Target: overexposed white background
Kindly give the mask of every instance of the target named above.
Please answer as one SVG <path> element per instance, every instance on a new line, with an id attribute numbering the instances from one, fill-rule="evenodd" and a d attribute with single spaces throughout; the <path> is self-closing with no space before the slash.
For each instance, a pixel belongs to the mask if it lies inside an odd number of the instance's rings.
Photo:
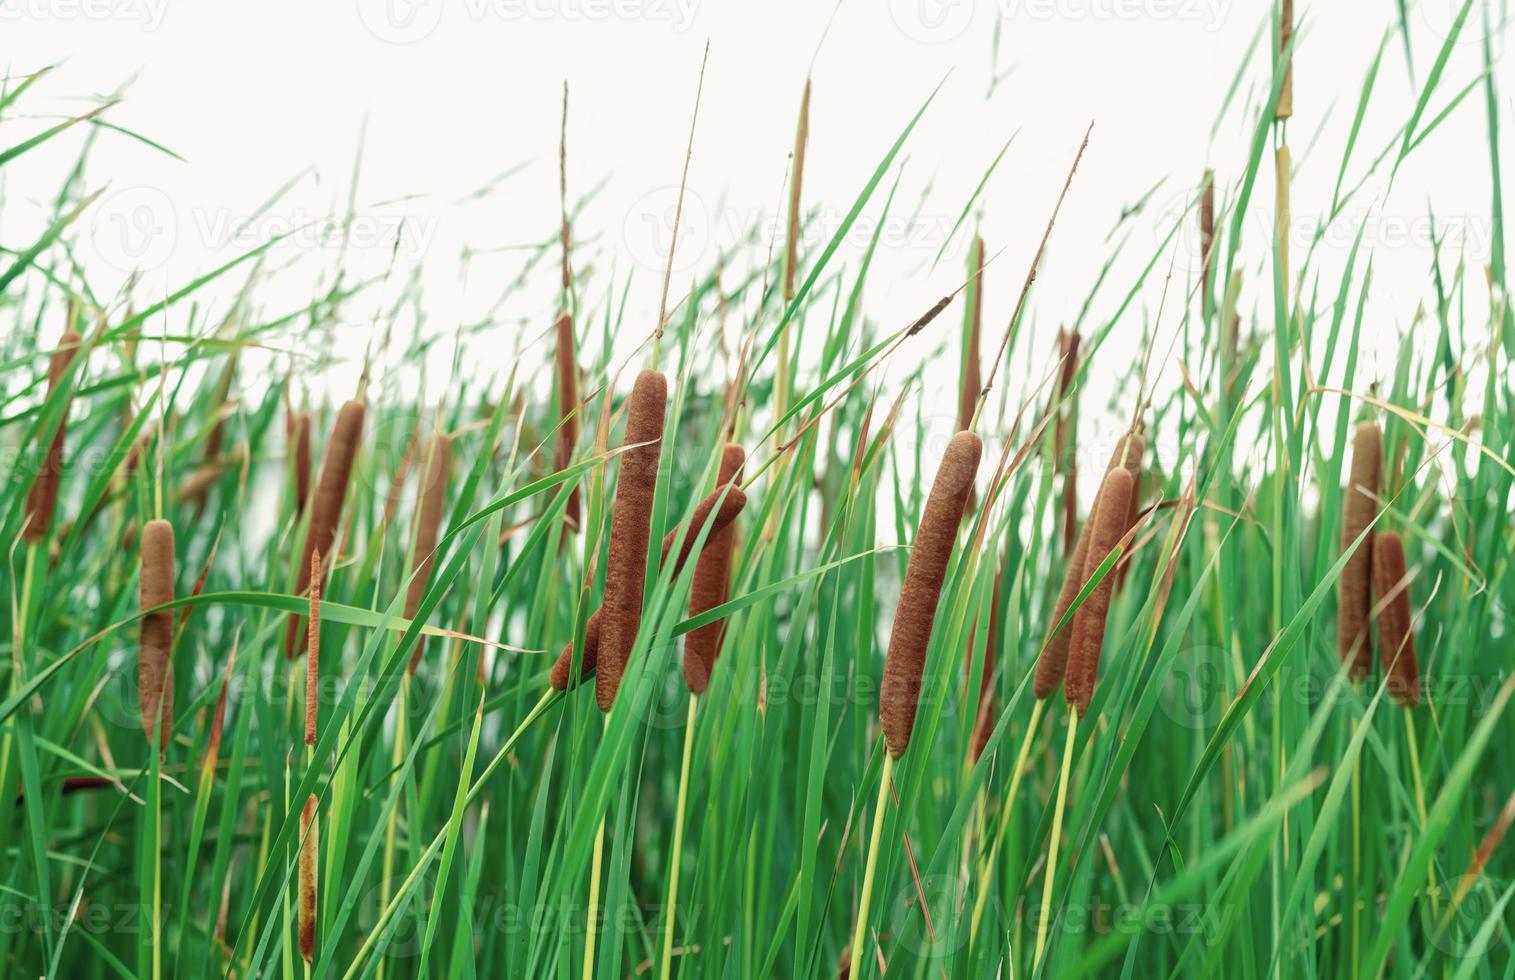
<path id="1" fill-rule="evenodd" d="M 1046 363 L 1012 366 L 1012 385 L 1050 366 L 1056 330 L 1075 316 L 1112 244 L 1109 234 L 1124 210 L 1161 182 L 1084 328 L 1103 324 L 1211 166 L 1226 189 L 1239 177 L 1268 76 L 1269 4 L 1253 0 L 846 0 L 838 6 L 811 0 L 348 0 L 232 4 L 193 0 L 0 0 L 0 51 L 10 76 L 58 65 L 0 125 L 0 146 L 119 94 L 107 118 L 182 155 L 180 162 L 116 131 L 96 131 L 83 186 L 104 193 L 80 222 L 78 257 L 97 296 L 110 301 L 134 272 L 138 307 L 271 236 L 299 229 L 272 253 L 255 302 L 269 316 L 304 306 L 341 261 L 355 278 L 380 274 L 395 256 L 390 280 L 343 311 L 351 380 L 374 322 L 413 277 L 420 277 L 424 329 L 444 332 L 491 317 L 499 322 L 463 363 L 481 376 L 508 370 L 520 350 L 549 364 L 541 338 L 556 304 L 555 256 L 517 285 L 529 247 L 555 235 L 558 209 L 557 146 L 563 81 L 569 82 L 568 175 L 571 199 L 601 187 L 574 221 L 587 306 L 597 314 L 630 281 L 623 351 L 631 351 L 652 326 L 702 53 L 710 50 L 674 278 L 675 294 L 754 224 L 781 237 L 785 177 L 806 73 L 815 85 L 803 203 L 818 213 L 804 254 L 813 259 L 905 123 L 940 82 L 942 89 L 903 152 L 899 190 L 864 301 L 870 319 L 890 330 L 911 320 L 962 279 L 968 234 L 947 235 L 1000 146 L 1015 137 L 974 210 L 990 251 L 1005 249 L 986 279 L 986 358 L 1003 328 L 1081 135 L 1092 120 L 1094 133 L 1033 295 L 1030 355 Z M 1473 322 L 1487 301 L 1482 269 L 1491 254 L 1491 181 L 1483 91 L 1474 91 L 1389 182 L 1386 164 L 1346 209 L 1317 260 L 1327 302 L 1359 223 L 1374 265 L 1363 352 L 1365 370 L 1385 376 L 1420 307 L 1430 305 L 1433 228 L 1449 264 L 1465 258 Z M 1347 179 L 1353 185 L 1410 116 L 1423 84 L 1459 5 L 1453 0 L 1411 0 L 1407 53 L 1393 0 L 1300 1 L 1293 150 L 1296 262 L 1328 206 L 1361 85 L 1379 45 L 1385 45 L 1379 81 Z M 39 234 L 83 138 L 82 130 L 6 167 L 0 245 L 22 248 Z M 1247 279 L 1241 305 L 1271 323 L 1271 284 L 1260 279 L 1273 206 L 1271 153 L 1244 223 Z M 1139 363 L 1141 334 L 1156 318 L 1163 276 L 1155 275 L 1095 363 L 1096 389 Z M 1482 71 L 1483 0 L 1478 1 L 1427 119 Z M 1199 257 L 1191 220 L 1172 257 L 1176 274 L 1161 336 L 1173 331 Z M 912 342 L 883 385 L 955 335 L 956 314 Z M 957 356 L 944 355 L 927 374 L 927 397 L 955 405 Z M 854 265 L 877 221 L 891 175 L 840 254 Z M 242 280 L 239 274 L 202 296 L 202 310 L 226 307 Z M 1509 164 L 1515 116 L 1505 89 L 1498 105 Z M 348 210 L 356 209 L 345 248 L 330 218 Z M 429 369 L 432 388 L 450 353 L 443 345 Z M 1220 111 L 1244 62 L 1230 109 Z"/>

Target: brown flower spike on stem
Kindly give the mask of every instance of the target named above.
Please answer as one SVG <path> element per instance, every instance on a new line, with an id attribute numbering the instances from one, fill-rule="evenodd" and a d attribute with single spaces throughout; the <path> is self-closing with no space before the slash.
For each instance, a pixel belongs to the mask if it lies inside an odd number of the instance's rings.
<path id="1" fill-rule="evenodd" d="M 1106 623 L 1114 582 L 1112 570 L 1103 577 L 1076 612 L 1072 626 L 1065 689 L 1066 702 L 1077 709 L 1079 717 L 1086 717 L 1092 696 L 1106 629 Z M 1089 521 L 1092 526 L 1082 580 L 1087 582 L 1126 532 L 1128 510 L 1135 491 L 1135 479 L 1130 470 L 1119 466 L 1108 473 L 1101 488 L 1096 512 Z"/>
<path id="2" fill-rule="evenodd" d="M 661 559 L 666 562 L 680 533 L 685 533 L 683 544 L 676 554 L 672 573 L 675 577 L 681 572 L 701 528 L 710 520 L 710 529 L 701 552 L 702 559 L 710 551 L 718 539 L 745 507 L 745 495 L 735 486 L 722 485 L 698 505 L 686 533 L 683 526 L 671 531 L 663 538 Z M 577 683 L 587 680 L 596 670 L 603 618 L 598 610 L 587 621 L 581 666 Z M 571 662 L 573 645 L 570 641 L 561 652 L 551 671 L 549 680 L 552 687 L 560 691 L 569 689 L 571 678 Z"/>
<path id="3" fill-rule="evenodd" d="M 315 949 L 315 926 L 318 872 L 318 798 L 312 793 L 307 799 L 301 813 L 301 833 L 303 839 L 299 859 L 298 942 L 301 955 L 307 964 L 313 961 Z"/>
<path id="4" fill-rule="evenodd" d="M 407 590 L 404 618 L 413 619 L 424 595 L 434 566 L 436 545 L 446 500 L 445 494 L 451 458 L 451 438 L 439 433 L 433 440 L 431 455 L 425 472 L 421 505 L 416 523 L 413 560 L 413 575 Z M 424 653 L 426 638 L 419 635 L 409 665 L 409 672 L 414 673 Z"/>
<path id="5" fill-rule="evenodd" d="M 1419 701 L 1419 680 L 1411 618 L 1405 553 L 1401 535 L 1396 532 L 1386 532 L 1376 536 L 1373 551 L 1374 590 L 1382 607 L 1377 618 L 1380 657 L 1387 677 L 1389 692 L 1397 703 L 1404 706 L 1415 706 Z"/>
<path id="6" fill-rule="evenodd" d="M 334 426 L 311 508 L 310 521 L 298 568 L 295 595 L 304 595 L 310 585 L 309 572 L 311 555 L 318 551 L 327 557 L 326 568 L 330 568 L 337 529 L 361 438 L 366 410 L 362 401 L 350 400 L 343 405 Z M 291 613 L 287 631 L 285 650 L 287 659 L 294 657 L 301 616 Z"/>
<path id="7" fill-rule="evenodd" d="M 312 747 L 316 744 L 318 713 L 320 642 L 320 603 L 323 577 L 320 552 L 316 551 L 311 557 L 307 643 L 307 671 L 305 697 L 305 745 Z"/>
<path id="8" fill-rule="evenodd" d="M 1048 626 L 1048 632 L 1036 665 L 1033 686 L 1035 697 L 1041 700 L 1051 695 L 1064 680 L 1073 632 L 1072 623 L 1059 630 L 1058 626 L 1087 580 L 1084 570 L 1089 550 L 1094 515 L 1099 511 L 1103 483 L 1091 511 L 1091 516 L 1079 533 Z M 1107 466 L 1105 476 L 1124 463 L 1126 468 L 1139 469 L 1146 445 L 1145 438 L 1139 433 L 1132 432 L 1121 439 Z"/>
<path id="9" fill-rule="evenodd" d="M 68 405 L 66 401 L 52 440 L 48 443 L 41 465 L 27 497 L 23 530 L 23 541 L 28 544 L 34 544 L 43 539 L 52 527 L 61 477 L 63 449 L 67 425 Z M 76 332 L 69 330 L 61 337 L 59 347 L 53 351 L 49 364 L 49 395 L 57 389 L 77 353 L 81 338 Z"/>
<path id="10" fill-rule="evenodd" d="M 173 618 L 171 611 L 164 610 L 145 614 L 141 621 L 138 666 L 139 706 L 143 727 L 149 744 L 156 742 L 161 750 L 167 748 L 173 724 L 173 673 L 171 661 Z M 174 600 L 175 541 L 173 527 L 167 520 L 152 520 L 144 527 L 141 540 L 140 608 L 145 611 Z"/>
<path id="11" fill-rule="evenodd" d="M 727 526 L 717 530 L 713 529 L 697 562 L 689 600 L 688 614 L 693 617 L 725 603 L 730 597 L 731 566 L 735 544 L 735 528 L 728 522 Z M 725 622 L 718 620 L 692 630 L 685 639 L 684 675 L 688 689 L 694 695 L 702 694 L 706 688 L 723 643 Z M 746 452 L 739 444 L 725 445 L 718 467 L 717 485 L 740 483 Z"/>
<path id="12" fill-rule="evenodd" d="M 624 444 L 635 447 L 623 452 L 612 512 L 602 613 L 603 617 L 596 675 L 596 701 L 601 710 L 608 712 L 613 704 L 640 626 L 653 501 L 660 457 L 667 398 L 667 380 L 661 373 L 645 369 L 637 378 L 628 402 Z"/>
<path id="13" fill-rule="evenodd" d="M 1373 567 L 1374 534 L 1370 531 L 1346 562 L 1338 581 L 1338 649 L 1342 662 L 1348 664 L 1352 678 L 1361 679 L 1369 673 L 1373 655 L 1372 642 L 1369 635 L 1370 589 Z M 1349 480 L 1344 492 L 1342 547 L 1344 553 L 1373 521 L 1377 511 L 1382 462 L 1382 434 L 1376 423 L 1362 422 L 1354 430 L 1352 456 Z"/>
<path id="14" fill-rule="evenodd" d="M 886 747 L 893 758 L 899 759 L 908 747 L 916 715 L 926 655 L 949 559 L 981 458 L 982 442 L 973 432 L 958 432 L 948 445 L 929 494 L 912 547 L 892 629 L 879 696 L 880 714 Z"/>

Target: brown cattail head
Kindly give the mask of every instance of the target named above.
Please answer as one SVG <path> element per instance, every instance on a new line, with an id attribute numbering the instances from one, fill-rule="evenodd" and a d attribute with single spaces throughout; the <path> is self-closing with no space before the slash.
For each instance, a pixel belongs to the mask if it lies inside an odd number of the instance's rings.
<path id="1" fill-rule="evenodd" d="M 303 513 L 309 496 L 311 463 L 311 422 L 310 413 L 301 411 L 295 420 L 293 430 L 294 477 L 295 483 L 295 516 Z"/>
<path id="2" fill-rule="evenodd" d="M 1286 62 L 1275 114 L 1276 119 L 1283 120 L 1293 117 L 1293 58 L 1291 52 Z M 1279 41 L 1278 54 L 1283 57 L 1292 39 L 1295 24 L 1293 0 L 1281 0 L 1281 16 L 1278 35 Z"/>
<path id="3" fill-rule="evenodd" d="M 746 495 L 739 487 L 723 483 L 698 503 L 689 523 L 676 528 L 665 535 L 661 548 L 661 562 L 666 563 L 678 544 L 673 574 L 677 575 L 688 560 L 698 536 L 708 522 L 710 526 L 703 554 L 719 533 L 728 528 L 745 507 Z"/>
<path id="4" fill-rule="evenodd" d="M 969 257 L 970 294 L 968 307 L 965 312 L 966 324 L 966 339 L 962 357 L 958 414 L 958 429 L 963 430 L 970 428 L 982 386 L 980 356 L 982 317 L 984 246 L 983 240 L 975 235 Z"/>
<path id="5" fill-rule="evenodd" d="M 996 574 L 991 599 L 989 623 L 978 694 L 978 703 L 970 749 L 972 762 L 976 763 L 980 758 L 994 729 L 996 716 L 993 679 L 996 664 L 999 629 L 999 606 L 1002 582 L 1002 572 Z M 970 641 L 968 648 L 968 658 L 971 666 L 973 645 Z"/>
<path id="6" fill-rule="evenodd" d="M 413 619 L 425 593 L 434 566 L 436 545 L 446 500 L 446 487 L 451 457 L 451 438 L 445 434 L 438 434 L 433 441 L 430 457 L 425 474 L 420 508 L 416 522 L 413 563 L 414 574 L 408 587 L 404 614 L 406 619 Z M 419 636 L 408 669 L 414 673 L 424 652 L 425 638 Z"/>
<path id="7" fill-rule="evenodd" d="M 1084 570 L 1090 547 L 1093 518 L 1098 511 L 1104 487 L 1102 483 L 1091 511 L 1091 518 L 1078 534 L 1056 602 L 1035 670 L 1033 688 L 1036 698 L 1043 699 L 1050 695 L 1064 679 L 1073 634 L 1072 623 L 1058 631 L 1058 626 L 1087 580 Z M 1140 432 L 1130 432 L 1119 441 L 1105 471 L 1106 476 L 1129 460 L 1138 462 L 1145 453 L 1146 440 Z"/>
<path id="8" fill-rule="evenodd" d="M 334 426 L 311 507 L 310 521 L 297 574 L 296 594 L 304 594 L 310 585 L 309 572 L 311 555 L 318 551 L 327 557 L 326 569 L 332 565 L 333 548 L 344 501 L 361 438 L 366 410 L 362 401 L 350 400 L 342 406 Z M 295 653 L 300 621 L 299 615 L 291 615 L 286 638 L 286 656 L 292 658 Z"/>
<path id="9" fill-rule="evenodd" d="M 690 594 L 689 613 L 693 617 L 729 601 L 731 567 L 736 540 L 735 527 L 730 522 L 718 531 L 713 530 L 697 562 Z M 699 695 L 705 691 L 723 643 L 725 622 L 719 619 L 691 631 L 685 638 L 684 672 L 686 685 L 692 694 Z M 740 483 L 746 452 L 740 445 L 732 443 L 724 447 L 718 469 L 717 479 L 720 484 Z"/>
<path id="10" fill-rule="evenodd" d="M 320 604 L 323 578 L 320 551 L 315 551 L 311 556 L 307 642 L 307 671 L 305 697 L 305 744 L 314 747 L 317 737 L 318 705 L 320 680 L 319 668 L 320 650 Z"/>
<path id="11" fill-rule="evenodd" d="M 40 467 L 27 497 L 22 539 L 28 544 L 34 544 L 46 536 L 52 527 L 61 478 L 63 449 L 67 422 L 68 402 L 66 402 L 51 441 L 47 444 Z M 80 335 L 72 330 L 66 330 L 50 358 L 48 390 L 50 394 L 57 389 L 77 353 L 81 339 Z"/>
<path id="12" fill-rule="evenodd" d="M 302 843 L 299 860 L 298 942 L 301 955 L 308 965 L 314 960 L 318 866 L 319 853 L 318 848 L 319 825 L 318 820 L 318 798 L 312 793 L 306 801 L 301 813 L 301 825 Z"/>
<path id="13" fill-rule="evenodd" d="M 164 610 L 145 614 L 141 619 L 138 667 L 139 705 L 145 734 L 150 745 L 156 742 L 161 750 L 167 748 L 173 724 L 173 674 L 171 660 L 173 617 L 172 612 Z M 175 539 L 172 525 L 164 520 L 152 520 L 145 525 L 141 537 L 140 608 L 144 611 L 174 601 Z"/>
<path id="14" fill-rule="evenodd" d="M 879 695 L 880 713 L 886 748 L 897 760 L 908 747 L 914 724 L 928 645 L 952 548 L 981 458 L 982 442 L 973 432 L 958 432 L 949 443 L 928 496 L 910 555 L 893 626 Z"/>
<path id="15" fill-rule="evenodd" d="M 1402 537 L 1394 531 L 1375 535 L 1373 551 L 1374 590 L 1381 608 L 1377 618 L 1380 657 L 1387 677 L 1389 692 L 1396 702 L 1407 707 L 1419 703 L 1419 680 L 1411 618 L 1406 561 Z"/>
<path id="16" fill-rule="evenodd" d="M 575 341 L 572 315 L 565 310 L 557 320 L 556 368 L 559 408 L 563 420 L 559 428 L 555 454 L 555 467 L 559 472 L 571 464 L 580 431 L 578 385 Z M 570 530 L 577 530 L 580 522 L 578 490 L 576 486 L 571 492 L 565 512 L 565 521 Z M 568 272 L 565 257 L 565 281 Z M 566 280 L 563 288 L 569 288 Z M 566 233 L 567 226 L 565 218 L 564 228 Z"/>
<path id="17" fill-rule="evenodd" d="M 639 374 L 628 401 L 624 444 L 635 447 L 623 452 L 612 512 L 602 610 L 604 615 L 596 676 L 596 701 L 602 711 L 610 711 L 639 629 L 651 525 L 651 514 L 661 449 L 667 399 L 667 381 L 663 374 L 647 369 Z"/>
<path id="18" fill-rule="evenodd" d="M 567 644 L 552 668 L 549 679 L 550 686 L 560 691 L 570 690 L 570 684 L 575 687 L 589 679 L 596 672 L 601 635 L 602 614 L 598 610 L 587 620 L 579 673 L 575 678 L 572 673 L 572 664 L 573 642 Z"/>
<path id="19" fill-rule="evenodd" d="M 1368 621 L 1371 608 L 1370 586 L 1374 564 L 1372 556 L 1376 537 L 1370 532 L 1348 559 L 1338 581 L 1338 649 L 1342 662 L 1348 665 L 1352 677 L 1360 679 L 1370 672 L 1373 653 Z M 1371 526 L 1377 511 L 1382 461 L 1382 434 L 1376 422 L 1362 422 L 1354 430 L 1350 474 L 1344 493 L 1342 536 L 1342 550 L 1346 551 L 1363 531 Z"/>
<path id="20" fill-rule="evenodd" d="M 1105 634 L 1107 616 L 1113 588 L 1112 574 L 1107 573 L 1075 613 L 1068 658 L 1065 694 L 1068 705 L 1077 709 L 1080 717 L 1087 713 L 1092 696 Z M 1127 531 L 1127 515 L 1135 490 L 1135 476 L 1127 469 L 1119 466 L 1108 473 L 1101 488 L 1096 511 L 1091 517 L 1088 553 L 1085 560 L 1083 578 L 1086 583 Z"/>

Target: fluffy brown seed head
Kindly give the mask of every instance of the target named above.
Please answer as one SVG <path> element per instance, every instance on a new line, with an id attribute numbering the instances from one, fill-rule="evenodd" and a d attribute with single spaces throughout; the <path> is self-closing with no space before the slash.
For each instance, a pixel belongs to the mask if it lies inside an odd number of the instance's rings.
<path id="1" fill-rule="evenodd" d="M 311 419 L 308 412 L 301 412 L 295 421 L 293 439 L 296 516 L 303 513 L 309 496 L 311 461 Z"/>
<path id="2" fill-rule="evenodd" d="M 305 698 L 305 744 L 314 747 L 317 739 L 318 704 L 320 677 L 319 669 L 320 651 L 320 604 L 323 578 L 320 552 L 316 551 L 311 557 L 307 643 L 307 672 Z"/>
<path id="3" fill-rule="evenodd" d="M 52 527 L 61 478 L 63 449 L 67 422 L 68 403 L 66 403 L 51 441 L 47 445 L 40 467 L 27 497 L 22 539 L 28 544 L 33 544 L 45 537 Z M 77 353 L 81 338 L 78 333 L 68 329 L 62 336 L 59 347 L 52 353 L 49 364 L 49 394 L 57 389 Z"/>
<path id="4" fill-rule="evenodd" d="M 1380 656 L 1388 679 L 1388 689 L 1395 702 L 1411 707 L 1419 702 L 1419 679 L 1411 617 L 1405 553 L 1401 535 L 1395 532 L 1386 532 L 1376 536 L 1373 550 L 1374 590 L 1382 607 L 1377 618 Z"/>
<path id="5" fill-rule="evenodd" d="M 611 709 L 640 625 L 653 501 L 661 449 L 667 399 L 667 381 L 663 374 L 648 370 L 638 375 L 628 402 L 625 444 L 637 447 L 622 453 L 610 528 L 603 607 L 604 616 L 596 677 L 596 702 L 603 712 Z"/>
<path id="6" fill-rule="evenodd" d="M 601 635 L 602 614 L 597 611 L 587 620 L 579 673 L 575 678 L 572 673 L 572 664 L 573 642 L 566 645 L 551 670 L 549 682 L 552 687 L 560 691 L 570 690 L 570 684 L 575 687 L 589 679 L 596 672 Z"/>
<path id="7" fill-rule="evenodd" d="M 312 793 L 306 801 L 301 813 L 301 825 L 302 843 L 299 862 L 298 943 L 302 958 L 308 963 L 314 960 L 319 844 L 318 798 Z"/>
<path id="8" fill-rule="evenodd" d="M 412 619 L 422 600 L 434 566 L 436 545 L 446 500 L 446 488 L 451 456 L 451 438 L 445 434 L 438 434 L 434 439 L 424 479 L 421 504 L 416 523 L 413 562 L 414 574 L 408 588 L 404 614 L 406 619 Z M 419 636 L 409 666 L 411 672 L 415 672 L 424 651 L 425 638 Z"/>
<path id="9" fill-rule="evenodd" d="M 666 563 L 678 542 L 677 552 L 674 558 L 674 575 L 679 574 L 689 557 L 699 535 L 709 522 L 710 528 L 705 540 L 705 548 L 709 547 L 717 535 L 728 527 L 745 508 L 746 496 L 740 488 L 723 483 L 698 503 L 689 522 L 673 529 L 664 537 L 661 548 L 661 562 Z"/>
<path id="10" fill-rule="evenodd" d="M 1338 652 L 1354 678 L 1366 677 L 1371 668 L 1373 650 L 1369 632 L 1370 594 L 1375 536 L 1370 532 L 1349 558 L 1338 581 Z M 1363 531 L 1371 525 L 1376 514 L 1382 463 L 1382 434 L 1376 423 L 1362 422 L 1354 430 L 1351 467 L 1344 497 L 1342 535 L 1342 550 L 1346 551 Z"/>
<path id="11" fill-rule="evenodd" d="M 145 734 L 150 745 L 156 741 L 161 750 L 167 747 L 173 724 L 173 672 L 170 658 L 173 632 L 173 615 L 169 610 L 144 614 L 140 624 L 138 669 L 139 707 Z M 141 537 L 140 608 L 144 611 L 172 601 L 174 596 L 175 539 L 172 525 L 164 520 L 154 520 L 145 525 Z"/>
<path id="12" fill-rule="evenodd" d="M 559 409 L 564 418 L 559 428 L 555 454 L 555 467 L 559 472 L 570 465 L 580 432 L 580 419 L 577 411 L 579 400 L 575 342 L 572 315 L 565 311 L 557 319 L 556 369 Z M 565 512 L 565 520 L 570 530 L 577 530 L 580 520 L 578 491 L 576 486 L 571 492 Z M 565 258 L 565 279 L 567 271 Z"/>
<path id="13" fill-rule="evenodd" d="M 949 443 L 927 499 L 911 552 L 893 625 L 879 696 L 880 714 L 886 747 L 894 758 L 900 758 L 908 747 L 914 724 L 928 645 L 952 548 L 981 458 L 982 442 L 973 432 L 958 432 Z"/>
<path id="14" fill-rule="evenodd" d="M 333 548 L 344 502 L 354 463 L 361 440 L 366 410 L 362 401 L 350 400 L 343 405 L 334 426 L 311 507 L 309 525 L 297 574 L 296 594 L 304 594 L 310 585 L 309 569 L 312 554 L 318 551 L 327 557 L 326 569 L 332 564 Z M 292 658 L 295 653 L 300 620 L 299 615 L 291 615 L 286 640 L 286 656 Z"/>
<path id="15" fill-rule="evenodd" d="M 1099 509 L 1103 483 L 1091 511 L 1091 517 L 1078 534 L 1048 627 L 1048 632 L 1035 668 L 1033 691 L 1038 699 L 1046 698 L 1063 682 L 1073 634 L 1072 624 L 1054 632 L 1085 583 L 1084 567 L 1089 553 L 1092 519 Z M 1129 433 L 1119 441 L 1105 471 L 1106 476 L 1129 460 L 1138 465 L 1145 452 L 1146 440 L 1139 432 Z"/>
<path id="16" fill-rule="evenodd" d="M 1076 708 L 1081 716 L 1087 713 L 1092 696 L 1105 634 L 1107 617 L 1113 586 L 1112 576 L 1107 573 L 1075 613 L 1068 659 L 1065 696 L 1069 705 Z M 1100 492 L 1097 509 L 1089 522 L 1092 526 L 1083 577 L 1086 583 L 1127 531 L 1126 518 L 1135 490 L 1135 478 L 1129 470 L 1117 467 L 1107 474 Z"/>
<path id="17" fill-rule="evenodd" d="M 690 594 L 689 611 L 691 618 L 729 601 L 731 567 L 736 540 L 735 526 L 728 522 L 727 526 L 711 534 L 697 562 Z M 723 643 L 725 622 L 719 620 L 694 629 L 685 638 L 684 673 L 687 687 L 693 695 L 702 694 L 706 688 Z M 720 484 L 739 484 L 745 460 L 745 452 L 741 446 L 733 443 L 724 447 L 716 478 Z"/>

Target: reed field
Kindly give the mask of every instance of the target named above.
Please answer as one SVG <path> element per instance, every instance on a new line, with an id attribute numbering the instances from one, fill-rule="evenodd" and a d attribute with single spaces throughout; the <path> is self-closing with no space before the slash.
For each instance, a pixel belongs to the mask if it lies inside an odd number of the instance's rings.
<path id="1" fill-rule="evenodd" d="M 97 290 L 76 246 L 105 181 L 87 166 L 99 139 L 173 153 L 118 118 L 115 99 L 60 118 L 35 100 L 68 89 L 70 68 L 12 61 L 0 90 L 0 210 L 44 209 L 40 237 L 0 217 L 0 525 L 5 543 L 0 784 L 15 797 L 0 825 L 0 970 L 14 978 L 961 977 L 1515 978 L 1515 621 L 1515 344 L 1502 213 L 1515 115 L 1499 57 L 1509 11 L 1499 0 L 1454 2 L 1444 37 L 1420 31 L 1404 3 L 1363 4 L 1364 32 L 1383 34 L 1354 91 L 1321 91 L 1292 68 L 1310 42 L 1308 9 L 1259 3 L 1252 56 L 1210 85 L 1227 163 L 1167 158 L 1175 210 L 1134 184 L 1100 254 L 1080 247 L 1080 318 L 1043 316 L 1038 275 L 1080 193 L 1101 124 L 1055 154 L 1065 175 L 1007 243 L 980 234 L 998 181 L 1015 179 L 1015 155 L 987 159 L 979 187 L 937 189 L 957 215 L 949 256 L 920 266 L 938 302 L 891 309 L 870 271 L 883 215 L 911 212 L 898 180 L 940 92 L 872 111 L 893 123 L 850 200 L 816 201 L 804 181 L 823 149 L 811 124 L 825 88 L 802 78 L 765 80 L 795 138 L 775 213 L 692 270 L 659 272 L 660 316 L 627 316 L 625 281 L 561 161 L 574 155 L 571 65 L 553 163 L 560 222 L 523 230 L 522 275 L 557 295 L 532 321 L 409 326 L 425 296 L 388 276 L 333 274 L 294 308 L 260 300 L 282 273 L 270 238 L 163 290 Z M 1435 238 L 1391 323 L 1365 312 L 1381 287 L 1365 222 L 1330 263 L 1323 235 L 1458 123 L 1483 135 L 1457 149 L 1490 175 L 1488 256 L 1475 258 Z M 741 122 L 700 98 L 696 41 L 687 103 L 658 110 L 689 116 L 685 167 L 705 141 L 740 138 Z M 7 178 L 27 156 L 64 150 L 78 163 L 43 185 Z M 399 370 L 442 352 L 452 369 L 420 386 L 396 381 Z M 1290 120 L 1309 103 L 1334 105 L 1328 140 Z M 1327 175 L 1328 200 L 1290 195 L 1302 172 Z M 957 379 L 954 399 L 928 395 L 929 372 Z M 817 236 L 810 221 L 822 205 L 841 217 Z"/>

